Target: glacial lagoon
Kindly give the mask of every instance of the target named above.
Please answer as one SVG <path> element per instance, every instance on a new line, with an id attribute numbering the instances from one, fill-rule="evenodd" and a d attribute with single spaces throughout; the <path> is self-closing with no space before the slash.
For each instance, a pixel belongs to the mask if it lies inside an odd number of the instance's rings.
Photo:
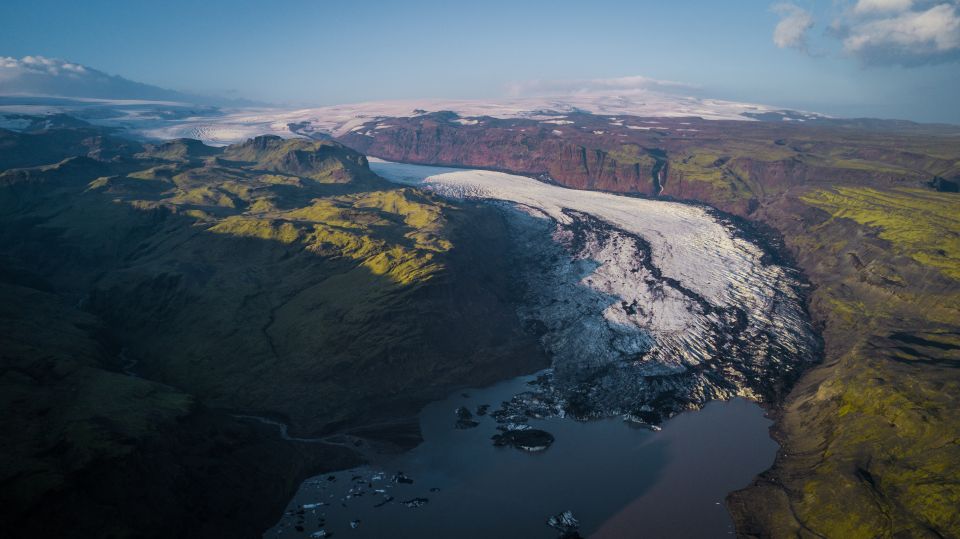
<path id="1" fill-rule="evenodd" d="M 493 412 L 501 402 L 527 390 L 534 376 L 525 376 L 485 388 L 456 391 L 446 399 L 426 406 L 419 416 L 424 442 L 408 453 L 383 457 L 367 466 L 314 477 L 304 482 L 279 523 L 264 534 L 264 538 L 324 536 L 367 538 L 450 537 L 475 538 L 505 537 L 552 538 L 560 534 L 546 524 L 549 517 L 570 510 L 579 522 L 583 537 L 664 537 L 715 538 L 734 534 L 732 523 L 724 504 L 726 494 L 744 486 L 772 463 L 778 446 L 769 436 L 770 421 L 757 404 L 741 399 L 711 402 L 699 411 L 680 414 L 664 423 L 661 432 L 639 427 L 617 418 L 581 422 L 566 418 L 529 419 L 530 426 L 550 432 L 556 440 L 547 450 L 532 453 L 509 447 L 496 447 L 490 442 L 498 424 L 489 414 L 477 415 L 478 406 L 489 405 Z M 469 429 L 456 428 L 458 407 L 469 409 L 478 425 Z"/>

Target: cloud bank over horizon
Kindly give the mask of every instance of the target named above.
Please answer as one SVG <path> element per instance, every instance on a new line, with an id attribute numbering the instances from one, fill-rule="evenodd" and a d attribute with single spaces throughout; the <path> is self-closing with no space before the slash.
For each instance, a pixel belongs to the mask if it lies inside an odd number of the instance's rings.
<path id="1" fill-rule="evenodd" d="M 673 92 L 684 91 L 688 93 L 698 90 L 700 86 L 677 81 L 663 80 L 637 75 L 620 77 L 583 79 L 561 79 L 557 80 L 539 79 L 512 82 L 506 85 L 506 92 L 509 97 L 527 97 L 559 95 L 602 93 L 633 93 L 647 91 Z"/>

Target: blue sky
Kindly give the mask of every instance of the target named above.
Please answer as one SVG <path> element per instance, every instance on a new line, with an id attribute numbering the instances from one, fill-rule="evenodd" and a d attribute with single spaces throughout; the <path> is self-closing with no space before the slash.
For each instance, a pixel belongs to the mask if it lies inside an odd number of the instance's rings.
<path id="1" fill-rule="evenodd" d="M 637 75 L 694 84 L 701 95 L 806 109 L 838 115 L 887 117 L 960 123 L 960 26 L 954 26 L 958 0 L 850 0 L 798 1 L 788 4 L 765 1 L 690 1 L 652 2 L 607 0 L 534 2 L 370 1 L 204 1 L 130 2 L 8 0 L 0 4 L 0 56 L 41 55 L 69 60 L 128 78 L 173 89 L 299 104 L 329 104 L 378 99 L 425 97 L 495 98 L 506 95 L 517 83 L 573 79 L 603 79 Z M 904 40 L 902 27 L 918 28 L 925 34 Z"/>

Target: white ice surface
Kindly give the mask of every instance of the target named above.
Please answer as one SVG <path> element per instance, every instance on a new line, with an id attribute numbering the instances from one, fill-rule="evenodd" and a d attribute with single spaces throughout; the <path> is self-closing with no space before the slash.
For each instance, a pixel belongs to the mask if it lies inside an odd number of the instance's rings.
<path id="1" fill-rule="evenodd" d="M 379 175 L 396 182 L 420 185 L 444 196 L 506 202 L 532 216 L 548 218 L 558 224 L 552 239 L 563 245 L 577 245 L 574 262 L 555 265 L 536 281 L 550 283 L 532 317 L 544 322 L 548 329 L 543 342 L 558 364 L 601 364 L 645 356 L 645 360 L 633 365 L 646 375 L 682 372 L 691 367 L 723 356 L 724 332 L 735 331 L 744 339 L 737 354 L 747 354 L 758 365 L 779 360 L 771 355 L 772 346 L 787 354 L 794 354 L 806 347 L 804 316 L 793 288 L 797 281 L 781 266 L 763 263 L 764 251 L 699 206 L 559 187 L 521 176 L 489 171 L 446 169 L 371 160 L 371 168 Z M 650 267 L 643 262 L 646 256 L 633 237 L 639 237 L 649 245 Z M 746 325 L 736 330 L 732 312 L 747 313 Z M 704 310 L 694 297 L 700 298 L 719 310 Z M 545 260 L 552 256 L 547 249 L 535 256 Z M 772 333 L 779 335 L 775 345 L 765 336 Z M 744 385 L 739 395 L 754 397 Z M 543 247 L 532 241 L 531 252 Z M 607 224 L 598 228 L 590 219 Z M 673 284 L 661 285 L 665 277 Z"/>

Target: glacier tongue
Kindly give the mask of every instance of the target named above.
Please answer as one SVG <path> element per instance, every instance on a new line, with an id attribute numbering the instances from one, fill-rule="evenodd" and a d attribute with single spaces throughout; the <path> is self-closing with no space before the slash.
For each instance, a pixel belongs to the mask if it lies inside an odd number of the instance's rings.
<path id="1" fill-rule="evenodd" d="M 519 315 L 529 324 L 539 328 L 544 346 L 552 358 L 553 373 L 542 380 L 539 391 L 571 414 L 588 418 L 621 414 L 650 424 L 685 409 L 698 408 L 709 400 L 741 396 L 761 401 L 773 397 L 804 363 L 814 359 L 817 344 L 798 293 L 800 284 L 792 270 L 765 261 L 763 249 L 703 208 L 692 205 L 567 189 L 517 175 L 466 169 L 427 176 L 424 186 L 448 197 L 497 201 L 507 209 L 525 266 L 542 268 L 524 275 L 527 294 Z M 375 172 L 391 179 L 390 163 L 372 163 Z"/>

